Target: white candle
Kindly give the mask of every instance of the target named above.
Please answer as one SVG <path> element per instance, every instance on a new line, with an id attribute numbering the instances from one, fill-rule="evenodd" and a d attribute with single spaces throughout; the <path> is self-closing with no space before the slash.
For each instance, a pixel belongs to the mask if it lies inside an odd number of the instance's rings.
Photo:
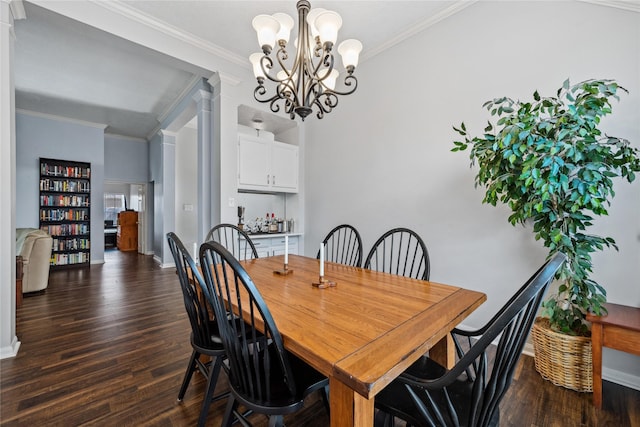
<path id="1" fill-rule="evenodd" d="M 324 242 L 320 243 L 320 274 L 319 272 L 320 277 L 323 277 L 324 275 Z"/>
<path id="2" fill-rule="evenodd" d="M 193 258 L 196 263 L 197 263 L 198 257 L 197 246 L 197 242 L 194 242 L 193 245 Z"/>
<path id="3" fill-rule="evenodd" d="M 288 235 L 285 235 L 285 247 L 284 260 L 284 264 L 288 264 Z"/>

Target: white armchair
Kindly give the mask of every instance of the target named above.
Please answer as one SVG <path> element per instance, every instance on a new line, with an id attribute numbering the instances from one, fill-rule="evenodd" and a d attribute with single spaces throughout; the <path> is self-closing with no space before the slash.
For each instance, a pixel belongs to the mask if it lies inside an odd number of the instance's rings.
<path id="1" fill-rule="evenodd" d="M 23 293 L 35 292 L 43 290 L 47 288 L 49 275 L 53 238 L 44 231 L 38 229 L 26 228 L 16 230 L 16 255 L 21 255 L 23 259 L 23 272 L 22 289 Z"/>

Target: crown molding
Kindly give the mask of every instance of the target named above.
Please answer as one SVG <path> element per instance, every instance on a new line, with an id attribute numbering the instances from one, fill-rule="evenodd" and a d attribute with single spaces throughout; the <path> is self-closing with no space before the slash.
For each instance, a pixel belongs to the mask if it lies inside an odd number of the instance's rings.
<path id="1" fill-rule="evenodd" d="M 170 147 L 171 146 L 175 147 L 178 134 L 179 133 L 175 132 L 169 131 L 165 129 L 160 129 L 157 134 L 161 137 L 159 142 L 162 146 L 166 146 Z"/>
<path id="2" fill-rule="evenodd" d="M 103 130 L 107 128 L 108 124 L 97 123 L 80 120 L 51 114 L 36 112 L 36 111 L 21 109 L 16 109 L 15 112 L 35 117 L 43 118 L 57 121 L 64 122 L 91 127 L 101 129 Z"/>
<path id="3" fill-rule="evenodd" d="M 250 68 L 249 60 L 217 45 L 187 32 L 182 29 L 159 20 L 135 8 L 124 3 L 120 0 L 100 1 L 102 0 L 91 0 L 93 3 L 140 24 L 198 48 L 247 69 Z"/>
<path id="4" fill-rule="evenodd" d="M 459 0 L 429 18 L 409 28 L 376 48 L 364 52 L 362 56 L 362 61 L 365 61 L 402 42 L 410 38 L 443 20 L 478 2 L 480 0 Z"/>
<path id="5" fill-rule="evenodd" d="M 193 89 L 198 83 L 201 79 L 201 76 L 194 75 L 188 85 L 186 85 L 182 92 L 175 98 L 172 104 L 168 106 L 165 110 L 158 118 L 158 123 L 163 123 L 167 117 L 171 114 L 184 99 Z M 154 130 L 151 134 L 155 134 Z"/>
<path id="6" fill-rule="evenodd" d="M 8 0 L 8 1 L 9 5 L 14 21 L 17 20 L 21 20 L 26 18 L 26 14 L 24 6 L 22 0 Z M 7 1 L 7 0 L 3 0 L 3 1 Z"/>
<path id="7" fill-rule="evenodd" d="M 633 12 L 640 13 L 640 2 L 636 0 L 577 0 L 583 2 L 601 6 L 605 6 L 615 8 Z"/>
<path id="8" fill-rule="evenodd" d="M 111 139 L 116 139 L 124 141 L 134 142 L 141 143 L 147 143 L 148 141 L 147 139 L 138 137 L 135 137 L 113 133 L 105 132 L 105 137 L 109 137 Z"/>
<path id="9" fill-rule="evenodd" d="M 234 75 L 224 72 L 220 72 L 216 73 L 218 74 L 220 81 L 231 86 L 238 86 L 243 80 Z M 209 79 L 208 81 L 210 82 L 213 80 Z"/>

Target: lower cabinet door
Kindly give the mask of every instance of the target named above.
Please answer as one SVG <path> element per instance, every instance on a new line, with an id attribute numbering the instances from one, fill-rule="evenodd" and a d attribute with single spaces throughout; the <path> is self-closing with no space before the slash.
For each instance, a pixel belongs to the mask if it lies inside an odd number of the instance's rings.
<path id="1" fill-rule="evenodd" d="M 284 255 L 285 251 L 285 238 L 283 237 L 271 238 L 271 251 L 272 255 Z M 298 255 L 298 237 L 296 236 L 294 237 L 289 237 L 288 250 L 289 254 Z"/>

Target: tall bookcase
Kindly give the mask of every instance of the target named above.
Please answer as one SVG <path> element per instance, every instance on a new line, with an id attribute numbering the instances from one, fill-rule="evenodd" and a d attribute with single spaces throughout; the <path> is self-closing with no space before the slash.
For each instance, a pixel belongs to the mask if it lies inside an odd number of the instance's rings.
<path id="1" fill-rule="evenodd" d="M 50 234 L 53 239 L 51 262 L 51 267 L 76 266 L 85 266 L 90 264 L 90 190 L 91 168 L 90 163 L 43 158 L 40 158 L 40 201 L 39 206 L 40 228 Z"/>

